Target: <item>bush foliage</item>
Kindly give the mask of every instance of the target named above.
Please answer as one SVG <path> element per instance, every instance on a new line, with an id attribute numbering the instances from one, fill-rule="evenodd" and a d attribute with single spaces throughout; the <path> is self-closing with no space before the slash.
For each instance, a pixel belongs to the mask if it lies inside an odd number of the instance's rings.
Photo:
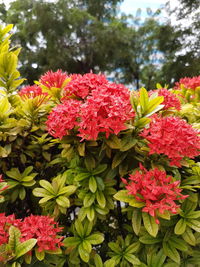
<path id="1" fill-rule="evenodd" d="M 1 173 L 0 188 L 0 266 L 35 266 L 39 267 L 52 266 L 88 266 L 99 267 L 126 266 L 157 267 L 200 266 L 200 213 L 199 209 L 200 167 L 198 160 L 200 153 L 200 139 L 199 135 L 200 125 L 200 77 L 181 79 L 174 88 L 169 90 L 157 83 L 157 89 L 147 92 L 144 87 L 137 92 L 130 92 L 125 86 L 109 82 L 104 75 L 90 73 L 83 75 L 68 75 L 60 70 L 56 72 L 49 71 L 31 86 L 20 87 L 23 82 L 17 69 L 19 49 L 10 48 L 10 32 L 12 25 L 0 29 L 0 165 Z"/>

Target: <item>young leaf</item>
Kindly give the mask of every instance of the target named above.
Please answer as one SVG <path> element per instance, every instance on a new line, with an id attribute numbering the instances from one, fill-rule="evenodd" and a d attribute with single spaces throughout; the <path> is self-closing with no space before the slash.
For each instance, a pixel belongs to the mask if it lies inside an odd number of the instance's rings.
<path id="1" fill-rule="evenodd" d="M 153 237 L 157 237 L 156 236 L 158 232 L 158 224 L 156 224 L 155 219 L 155 218 L 151 216 L 147 213 L 143 212 L 142 215 L 143 220 L 144 224 L 145 227 L 149 234 L 153 236 Z"/>
<path id="2" fill-rule="evenodd" d="M 22 243 L 18 244 L 16 250 L 16 254 L 15 259 L 17 259 L 22 256 L 26 254 L 29 251 L 36 245 L 37 241 L 37 239 L 32 239 L 34 238 L 30 239 Z"/>

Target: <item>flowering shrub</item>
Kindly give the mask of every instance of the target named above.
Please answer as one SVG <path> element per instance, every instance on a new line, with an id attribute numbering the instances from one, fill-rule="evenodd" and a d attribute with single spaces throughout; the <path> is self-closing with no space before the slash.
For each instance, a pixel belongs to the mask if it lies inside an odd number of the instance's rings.
<path id="1" fill-rule="evenodd" d="M 0 28 L 0 59 L 1 67 L 0 110 L 0 196 L 0 266 L 15 267 L 25 266 L 49 267 L 76 266 L 107 267 L 124 266 L 157 267 L 199 266 L 200 234 L 199 190 L 200 186 L 200 138 L 199 134 L 200 124 L 200 94 L 198 86 L 194 88 L 194 83 L 181 81 L 181 85 L 171 90 L 161 88 L 148 93 L 145 88 L 132 92 L 123 85 L 108 81 L 104 75 L 91 73 L 85 74 L 68 74 L 60 70 L 47 72 L 33 85 L 20 88 L 23 82 L 16 68 L 19 50 L 10 49 L 10 37 L 7 33 L 11 30 L 12 24 L 5 28 Z"/>

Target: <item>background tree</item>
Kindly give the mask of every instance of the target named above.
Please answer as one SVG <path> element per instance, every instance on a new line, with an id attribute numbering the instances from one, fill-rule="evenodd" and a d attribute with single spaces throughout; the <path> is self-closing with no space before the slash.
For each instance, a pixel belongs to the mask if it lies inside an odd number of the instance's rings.
<path id="1" fill-rule="evenodd" d="M 119 16 L 118 7 L 121 1 L 119 0 L 105 0 L 101 1 L 81 0 L 77 1 L 61 0 L 54 2 L 50 2 L 34 0 L 27 0 L 23 1 L 17 0 L 12 3 L 7 11 L 3 5 L 0 11 L 1 15 L 1 20 L 7 23 L 12 23 L 15 25 L 16 33 L 14 37 L 14 42 L 23 48 L 20 57 L 21 66 L 20 70 L 23 76 L 27 77 L 29 84 L 38 78 L 41 74 L 50 69 L 55 70 L 60 68 L 70 73 L 86 73 L 91 70 L 97 73 L 100 71 L 110 73 L 118 78 L 122 82 L 134 84 L 138 89 L 141 84 L 147 84 L 148 88 L 153 81 L 153 77 L 156 76 L 157 70 L 154 63 L 155 57 L 159 52 L 157 48 L 158 41 L 156 35 L 160 26 L 156 19 L 156 14 L 149 13 L 149 18 L 143 23 L 139 12 L 136 17 L 123 15 Z"/>
<path id="2" fill-rule="evenodd" d="M 169 4 L 166 7 L 170 18 L 176 19 L 176 24 L 174 25 L 169 21 L 165 24 L 160 27 L 159 36 L 158 35 L 159 45 L 159 50 L 163 51 L 164 59 L 164 63 L 162 69 L 162 79 L 164 82 L 171 83 L 178 80 L 182 77 L 187 76 L 196 76 L 200 74 L 200 46 L 199 48 L 200 40 L 200 19 L 199 21 L 200 14 L 200 10 L 199 1 L 193 0 L 179 0 L 179 5 L 174 9 L 171 8 Z"/>

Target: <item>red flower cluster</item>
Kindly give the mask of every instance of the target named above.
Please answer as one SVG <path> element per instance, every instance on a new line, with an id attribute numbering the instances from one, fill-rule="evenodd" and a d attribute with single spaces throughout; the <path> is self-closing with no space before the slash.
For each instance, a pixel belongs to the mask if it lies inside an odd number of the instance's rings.
<path id="1" fill-rule="evenodd" d="M 4 213 L 0 213 L 0 247 L 2 244 L 6 244 L 8 242 L 9 234 L 9 229 L 11 225 L 16 226 L 14 227 L 19 227 L 21 224 L 21 220 L 17 219 L 16 219 L 14 215 L 5 216 L 5 214 Z"/>
<path id="2" fill-rule="evenodd" d="M 43 76 L 42 75 L 39 81 L 41 84 L 49 88 L 54 87 L 58 88 L 62 88 L 66 79 L 69 78 L 65 72 L 63 74 L 62 70 L 58 70 L 57 72 L 50 71 L 46 72 Z"/>
<path id="3" fill-rule="evenodd" d="M 141 135 L 149 141 L 148 145 L 150 149 L 149 154 L 163 154 L 167 156 L 170 160 L 170 165 L 174 165 L 180 167 L 181 165 L 181 160 L 185 157 L 193 158 L 196 156 L 200 155 L 200 137 L 195 129 L 185 121 L 177 117 L 161 117 L 154 115 L 150 124 L 149 128 L 144 130 Z"/>
<path id="4" fill-rule="evenodd" d="M 22 236 L 21 240 L 22 242 L 29 239 L 33 238 L 37 239 L 37 241 L 38 251 L 41 252 L 46 250 L 50 250 L 54 251 L 62 245 L 62 241 L 63 237 L 57 237 L 57 234 L 63 229 L 60 227 L 58 227 L 58 223 L 55 222 L 53 218 L 46 216 L 40 216 L 32 215 L 30 216 L 25 218 L 22 224 L 21 225 L 20 229 Z"/>
<path id="5" fill-rule="evenodd" d="M 172 108 L 176 108 L 174 109 L 180 110 L 181 108 L 181 104 L 179 100 L 176 96 L 176 95 L 172 93 L 168 90 L 166 88 L 162 88 L 162 89 L 151 91 L 149 93 L 150 95 L 155 92 L 159 93 L 158 94 L 158 96 L 163 96 L 164 98 L 164 102 L 163 100 L 162 105 L 164 105 L 163 109 L 166 110 Z"/>
<path id="6" fill-rule="evenodd" d="M 117 135 L 120 131 L 126 129 L 125 122 L 130 119 L 134 117 L 134 114 L 131 107 L 129 97 L 130 97 L 129 93 L 126 88 L 122 85 L 118 85 L 113 83 L 108 83 L 96 90 L 92 91 L 92 95 L 88 97 L 86 102 L 82 105 L 81 110 L 81 121 L 79 125 L 80 126 L 79 130 L 80 134 L 77 134 L 84 139 L 91 139 L 96 140 L 100 132 L 106 133 L 106 139 L 113 133 Z"/>
<path id="7" fill-rule="evenodd" d="M 48 128 L 48 132 L 53 136 L 57 138 L 61 138 L 69 133 L 69 130 L 71 130 L 76 126 L 78 125 L 77 118 L 79 116 L 80 106 L 80 101 L 71 99 L 70 99 L 62 104 L 57 105 L 52 111 L 48 117 L 48 119 L 46 123 Z"/>
<path id="8" fill-rule="evenodd" d="M 18 94 L 23 98 L 25 99 L 30 98 L 34 98 L 41 95 L 47 95 L 47 93 L 42 92 L 42 90 L 39 86 L 35 85 L 30 86 L 29 84 L 28 86 L 24 87 L 20 90 Z"/>
<path id="9" fill-rule="evenodd" d="M 91 140 L 96 140 L 100 132 L 106 133 L 106 137 L 109 137 L 110 133 L 117 134 L 122 130 L 126 129 L 125 122 L 135 116 L 134 112 L 132 109 L 129 99 L 130 95 L 128 89 L 122 85 L 108 82 L 103 75 L 98 75 L 91 73 L 82 76 L 78 75 L 69 82 L 65 88 L 65 97 L 62 99 L 63 103 L 55 107 L 50 114 L 46 123 L 48 128 L 49 133 L 55 137 L 61 138 L 66 135 L 75 127 L 77 127 L 78 135 L 84 139 Z M 67 98 L 71 96 L 78 97 L 78 100 L 74 100 Z"/>
<path id="10" fill-rule="evenodd" d="M 18 94 L 20 95 L 20 96 L 24 101 L 28 99 L 33 99 L 37 98 L 37 100 L 36 105 L 39 106 L 45 102 L 47 102 L 49 100 L 49 96 L 48 93 L 43 92 L 41 88 L 40 87 L 36 85 L 31 85 L 33 86 L 28 85 L 20 90 Z"/>
<path id="11" fill-rule="evenodd" d="M 79 75 L 75 74 L 71 76 L 70 75 L 71 80 L 66 86 L 63 93 L 64 95 L 64 99 L 66 99 L 68 97 L 73 95 L 79 98 L 84 99 L 94 90 L 98 88 L 98 87 L 107 83 L 108 83 L 105 76 L 103 75 L 97 75 L 92 73 L 88 73 L 83 75 L 77 74 Z"/>
<path id="12" fill-rule="evenodd" d="M 180 81 L 175 83 L 175 87 L 176 89 L 180 89 L 181 84 L 185 86 L 184 87 L 188 89 L 192 89 L 194 90 L 198 87 L 200 87 L 200 76 L 195 76 L 197 77 L 191 77 L 193 78 L 188 77 L 182 78 L 179 80 Z"/>
<path id="13" fill-rule="evenodd" d="M 178 188 L 180 181 L 173 181 L 172 177 L 167 175 L 165 171 L 162 171 L 156 168 L 148 171 L 140 164 L 140 171 L 137 171 L 133 174 L 129 176 L 130 183 L 128 183 L 123 177 L 122 180 L 126 185 L 126 189 L 128 190 L 128 194 L 134 196 L 136 200 L 143 202 L 145 206 L 142 209 L 143 212 L 147 212 L 153 217 L 155 217 L 156 223 L 160 223 L 158 219 L 156 219 L 157 213 L 163 214 L 167 211 L 175 215 L 178 211 L 179 207 L 174 201 L 181 199 L 185 199 L 188 195 L 182 195 L 181 193 L 182 189 Z"/>
<path id="14" fill-rule="evenodd" d="M 9 229 L 11 225 L 15 226 L 20 230 L 21 234 L 21 242 L 25 241 L 29 239 L 33 238 L 37 239 L 37 243 L 38 251 L 40 252 L 42 251 L 55 250 L 61 246 L 63 237 L 59 237 L 57 234 L 62 231 L 62 227 L 58 227 L 58 223 L 55 222 L 54 219 L 47 216 L 37 216 L 33 215 L 26 217 L 23 221 L 19 219 L 15 219 L 14 215 L 5 216 L 5 213 L 0 213 L 0 245 L 7 243 L 9 238 Z"/>

